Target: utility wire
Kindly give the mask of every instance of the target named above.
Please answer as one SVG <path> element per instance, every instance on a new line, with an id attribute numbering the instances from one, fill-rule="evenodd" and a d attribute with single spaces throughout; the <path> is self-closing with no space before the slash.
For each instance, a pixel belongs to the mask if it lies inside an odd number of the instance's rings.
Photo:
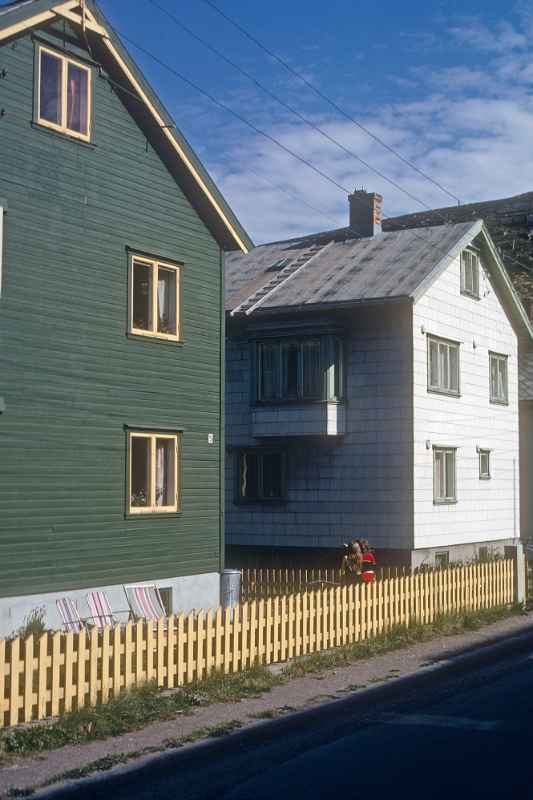
<path id="1" fill-rule="evenodd" d="M 351 194 L 350 190 L 305 158 L 282 143 L 270 134 L 259 128 L 236 111 L 219 100 L 167 63 L 141 45 L 137 43 L 121 31 L 117 31 L 122 38 L 162 67 L 170 72 L 196 91 L 206 97 L 218 107 L 232 115 L 245 125 L 274 144 L 288 154 L 303 164 L 347 195 Z M 417 228 L 411 228 L 413 237 L 421 241 L 427 246 L 434 246 L 427 238 L 419 234 Z M 352 232 L 361 238 L 365 238 L 365 234 L 350 225 Z M 367 208 L 367 204 L 356 196 L 355 200 Z M 449 251 L 440 250 L 444 256 L 448 255 Z M 387 215 L 382 214 L 382 219 L 388 219 Z M 445 223 L 449 224 L 449 221 L 442 217 Z"/>
<path id="2" fill-rule="evenodd" d="M 275 190 L 284 194 L 300 203 L 315 212 L 319 214 L 330 222 L 332 222 L 336 225 L 337 221 L 324 210 L 317 207 L 309 203 L 296 193 L 282 186 L 278 185 L 271 180 L 262 175 L 248 165 L 246 167 L 246 171 L 251 173 L 256 176 L 256 178 L 275 189 Z"/>
<path id="3" fill-rule="evenodd" d="M 282 58 L 271 50 L 246 29 L 238 22 L 223 11 L 211 0 L 201 0 L 232 25 L 257 46 L 286 69 L 291 74 L 302 82 L 324 101 L 345 118 L 365 133 L 404 163 L 453 199 L 460 205 L 462 200 L 458 197 L 387 143 L 352 116 L 340 106 Z"/>
<path id="4" fill-rule="evenodd" d="M 346 154 L 358 161 L 364 166 L 414 201 L 428 210 L 432 210 L 429 205 L 417 197 L 383 172 L 376 168 L 352 150 L 344 145 L 321 127 L 305 116 L 292 106 L 283 100 L 251 74 L 180 21 L 176 15 L 155 0 L 147 0 L 169 18 L 174 24 L 249 80 L 263 92 L 286 110 L 293 114 L 301 121 L 315 131 Z"/>
<path id="5" fill-rule="evenodd" d="M 245 125 L 277 146 L 346 194 L 351 195 L 349 190 L 333 178 L 302 156 L 296 153 L 271 135 L 259 128 L 240 114 L 219 100 L 167 63 L 122 32 L 117 31 L 122 38 L 165 69 L 170 72 L 196 91 L 206 97 L 218 107 L 234 116 Z M 425 230 L 421 227 L 405 229 L 412 231 L 413 237 L 420 240 L 427 246 L 434 246 L 430 241 L 416 232 Z M 361 238 L 365 238 L 364 234 L 350 226 L 351 231 Z M 518 260 L 512 259 L 518 264 L 528 271 L 531 269 L 522 264 Z M 445 251 L 439 248 L 445 257 L 451 251 Z M 440 215 L 447 225 L 451 221 Z M 359 202 L 367 207 L 366 203 L 362 200 L 355 198 Z M 439 215 L 439 211 L 432 211 L 435 215 Z M 383 214 L 383 219 L 388 219 L 387 215 Z"/>

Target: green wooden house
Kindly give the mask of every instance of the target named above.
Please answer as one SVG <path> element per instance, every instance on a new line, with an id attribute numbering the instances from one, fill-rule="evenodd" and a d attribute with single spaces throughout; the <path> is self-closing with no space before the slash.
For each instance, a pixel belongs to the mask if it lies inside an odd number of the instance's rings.
<path id="1" fill-rule="evenodd" d="M 69 594 L 79 603 L 82 616 L 87 590 L 104 587 L 115 610 L 125 608 L 123 584 L 156 583 L 172 610 L 213 606 L 219 602 L 219 574 L 223 565 L 223 272 L 225 251 L 247 251 L 252 244 L 214 184 L 94 2 L 25 0 L 0 7 L 0 636 L 18 627 L 31 609 L 45 606 L 49 624 L 54 625 L 56 599 Z"/>

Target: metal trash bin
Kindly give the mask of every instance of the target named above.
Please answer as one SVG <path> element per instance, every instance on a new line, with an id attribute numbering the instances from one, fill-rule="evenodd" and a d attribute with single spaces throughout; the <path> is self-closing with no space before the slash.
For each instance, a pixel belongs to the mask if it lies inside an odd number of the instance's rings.
<path id="1" fill-rule="evenodd" d="M 225 569 L 221 574 L 220 598 L 222 608 L 232 608 L 238 605 L 240 601 L 241 587 L 241 570 Z"/>

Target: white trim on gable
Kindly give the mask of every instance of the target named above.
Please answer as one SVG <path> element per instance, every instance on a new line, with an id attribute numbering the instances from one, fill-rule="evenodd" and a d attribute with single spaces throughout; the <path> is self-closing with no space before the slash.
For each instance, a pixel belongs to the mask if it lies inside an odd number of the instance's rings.
<path id="1" fill-rule="evenodd" d="M 462 250 L 469 246 L 476 237 L 481 235 L 488 250 L 493 263 L 494 275 L 500 282 L 499 289 L 505 295 L 516 315 L 527 332 L 529 338 L 533 343 L 533 325 L 528 316 L 511 281 L 483 220 L 478 220 L 473 223 L 471 228 L 441 260 L 419 285 L 411 295 L 414 303 L 418 302 L 425 294 L 438 278 L 460 254 Z"/>
<path id="2" fill-rule="evenodd" d="M 249 247 L 243 240 L 226 215 L 224 211 L 181 145 L 177 140 L 172 129 L 153 104 L 132 71 L 113 44 L 113 38 L 105 26 L 101 25 L 83 1 L 77 0 L 68 0 L 68 2 L 61 3 L 0 30 L 0 43 L 4 40 L 20 33 L 27 29 L 40 25 L 58 17 L 65 18 L 72 22 L 88 29 L 100 36 L 111 54 L 127 79 L 131 84 L 150 112 L 182 162 L 191 174 L 199 187 L 210 203 L 240 249 L 244 253 L 249 252 Z M 80 9 L 79 14 L 74 13 L 76 8 Z"/>
<path id="3" fill-rule="evenodd" d="M 411 295 L 415 303 L 421 298 L 437 279 L 454 260 L 465 247 L 479 234 L 483 227 L 483 220 L 478 220 L 472 224 L 470 229 L 436 265 L 433 269 L 419 284 L 415 290 Z"/>

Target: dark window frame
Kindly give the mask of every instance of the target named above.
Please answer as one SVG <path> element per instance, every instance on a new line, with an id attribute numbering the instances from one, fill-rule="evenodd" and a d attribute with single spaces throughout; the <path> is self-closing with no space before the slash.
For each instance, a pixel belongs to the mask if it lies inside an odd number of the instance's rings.
<path id="1" fill-rule="evenodd" d="M 242 448 L 237 451 L 235 455 L 235 468 L 234 497 L 236 505 L 246 505 L 262 503 L 274 504 L 285 502 L 287 497 L 287 457 L 286 453 L 283 449 L 272 447 L 257 447 L 253 448 Z M 265 496 L 263 481 L 264 470 L 263 461 L 264 456 L 278 455 L 280 459 L 280 482 L 281 492 L 279 497 L 273 497 Z M 258 466 L 258 493 L 256 497 L 244 497 L 241 493 L 242 465 L 242 459 L 244 455 L 251 455 L 255 456 L 259 459 Z"/>
<path id="2" fill-rule="evenodd" d="M 301 336 L 297 335 L 259 339 L 253 342 L 255 368 L 253 401 L 259 405 L 307 404 L 329 402 L 335 403 L 343 401 L 345 394 L 344 380 L 345 372 L 344 362 L 345 356 L 343 338 L 338 335 L 313 334 Z M 312 342 L 319 345 L 318 363 L 318 381 L 319 387 L 316 392 L 305 392 L 305 370 L 306 366 L 305 347 Z M 296 392 L 290 393 L 286 388 L 288 381 L 284 371 L 284 366 L 289 357 L 283 358 L 292 346 L 297 348 L 297 361 Z M 274 391 L 271 396 L 265 396 L 263 383 L 264 369 L 264 352 L 271 347 Z"/>

